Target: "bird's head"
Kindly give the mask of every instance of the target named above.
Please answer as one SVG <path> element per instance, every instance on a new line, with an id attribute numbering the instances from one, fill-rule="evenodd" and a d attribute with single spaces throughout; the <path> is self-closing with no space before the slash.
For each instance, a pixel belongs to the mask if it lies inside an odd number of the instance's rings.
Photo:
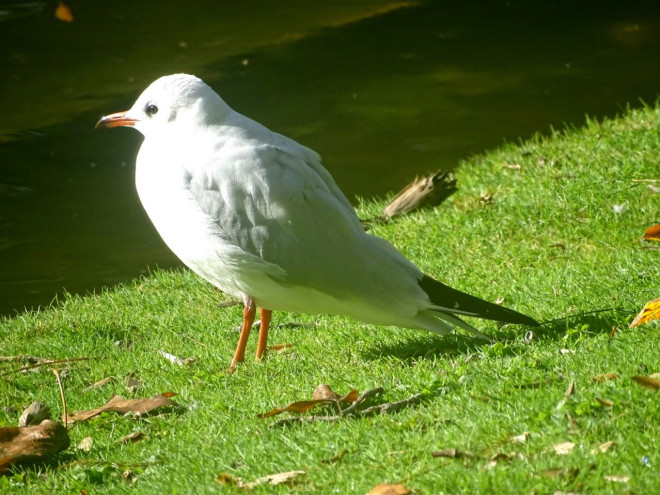
<path id="1" fill-rule="evenodd" d="M 142 133 L 146 137 L 157 134 L 168 135 L 173 131 L 193 128 L 221 122 L 230 110 L 221 98 L 206 84 L 200 79 L 192 75 L 184 74 L 175 74 L 159 78 L 146 88 L 129 110 L 104 116 L 96 124 L 96 128 L 109 128 L 122 126 L 133 127 Z"/>

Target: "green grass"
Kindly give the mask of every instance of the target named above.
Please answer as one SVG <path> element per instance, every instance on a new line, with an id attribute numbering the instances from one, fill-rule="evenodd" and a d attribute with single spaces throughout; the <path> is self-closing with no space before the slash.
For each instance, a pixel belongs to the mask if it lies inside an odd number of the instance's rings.
<path id="1" fill-rule="evenodd" d="M 70 297 L 55 308 L 0 321 L 0 354 L 57 358 L 90 357 L 89 361 L 68 364 L 64 383 L 69 411 L 99 407 L 115 393 L 128 397 L 146 397 L 173 390 L 183 411 L 138 419 L 107 413 L 71 429 L 72 447 L 49 465 L 15 470 L 14 477 L 0 478 L 0 492 L 41 493 L 235 493 L 244 491 L 215 481 L 221 472 L 250 481 L 265 475 L 294 470 L 307 471 L 290 485 L 256 487 L 252 493 L 364 493 L 381 482 L 402 483 L 415 493 L 654 493 L 660 485 L 658 447 L 659 395 L 634 383 L 630 377 L 660 372 L 660 340 L 657 322 L 629 330 L 628 324 L 646 301 L 660 296 L 660 254 L 649 242 L 638 240 L 648 226 L 660 221 L 660 197 L 638 179 L 660 179 L 660 108 L 632 110 L 623 117 L 501 148 L 463 163 L 457 172 L 460 190 L 442 206 L 376 228 L 377 234 L 389 239 L 426 272 L 458 288 L 528 313 L 545 323 L 526 341 L 524 328 L 477 321 L 477 326 L 499 339 L 488 345 L 462 333 L 443 337 L 419 331 L 374 327 L 340 317 L 276 314 L 270 343 L 292 343 L 293 347 L 260 363 L 246 362 L 233 376 L 226 371 L 238 337 L 241 307 L 218 308 L 222 295 L 188 272 L 157 272 L 148 277 L 91 297 Z M 423 391 L 425 400 L 398 412 L 374 417 L 272 427 L 278 418 L 258 419 L 256 415 L 306 398 L 323 382 L 339 393 L 384 386 L 383 401 L 398 401 Z M 0 425 L 15 424 L 22 409 L 36 399 L 46 403 L 58 414 L 62 411 L 55 375 L 43 367 L 27 373 L 9 371 L 23 363 L 1 364 Z M 188 367 L 174 366 L 158 354 L 159 349 L 196 362 Z M 472 455 L 459 458 L 436 458 L 430 453 L 451 447 Z M 146 434 L 141 442 L 125 445 L 117 440 L 136 430 Z M 552 447 L 567 440 L 576 444 L 571 454 L 558 455 Z M 384 204 L 364 203 L 360 212 L 364 218 L 379 212 Z M 109 375 L 116 379 L 104 387 L 83 393 L 85 387 Z M 129 374 L 143 383 L 133 394 L 124 385 Z M 88 435 L 95 440 L 90 452 L 74 449 Z M 599 383 L 595 375 L 616 372 L 621 378 Z M 120 476 L 128 468 L 138 476 L 130 486 Z M 591 452 L 607 441 L 616 442 L 606 453 Z M 526 431 L 531 435 L 524 444 L 510 440 Z M 626 483 L 606 481 L 610 475 L 630 477 Z M 504 453 L 508 458 L 489 466 L 489 458 Z M 252 337 L 248 352 L 254 352 L 257 340 Z M 293 322 L 305 324 L 295 328 L 280 325 Z M 571 381 L 575 393 L 564 397 Z"/>

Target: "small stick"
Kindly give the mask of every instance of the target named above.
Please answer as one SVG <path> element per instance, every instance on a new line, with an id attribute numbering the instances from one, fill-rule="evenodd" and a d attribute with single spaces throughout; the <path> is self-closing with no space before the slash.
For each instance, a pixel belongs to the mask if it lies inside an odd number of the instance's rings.
<path id="1" fill-rule="evenodd" d="M 341 412 L 344 416 L 349 415 L 355 413 L 356 409 L 362 405 L 367 399 L 375 395 L 381 394 L 383 391 L 383 387 L 377 387 L 377 388 L 365 391 L 349 406 Z"/>
<path id="2" fill-rule="evenodd" d="M 63 416 L 64 428 L 67 428 L 68 422 L 68 415 L 66 401 L 62 382 L 59 370 L 53 369 L 53 373 L 55 374 L 60 391 L 63 408 Z"/>
<path id="3" fill-rule="evenodd" d="M 20 372 L 39 367 L 52 364 L 62 364 L 72 362 L 85 361 L 91 359 L 86 357 L 82 357 L 80 358 L 70 358 L 59 360 L 52 360 L 46 361 L 31 365 L 19 368 L 0 374 L 0 377 L 15 373 L 16 372 Z"/>
<path id="4" fill-rule="evenodd" d="M 418 393 L 406 399 L 400 401 L 373 406 L 359 412 L 360 416 L 365 416 L 373 414 L 383 414 L 397 411 L 410 405 L 421 401 L 424 397 L 424 393 Z"/>

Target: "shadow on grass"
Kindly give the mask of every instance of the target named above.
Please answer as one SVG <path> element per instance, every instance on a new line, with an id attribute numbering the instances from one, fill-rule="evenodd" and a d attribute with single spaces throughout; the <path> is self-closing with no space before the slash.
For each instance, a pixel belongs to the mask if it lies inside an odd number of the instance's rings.
<path id="1" fill-rule="evenodd" d="M 611 334 L 614 327 L 618 329 L 627 328 L 628 324 L 626 317 L 630 315 L 631 311 L 618 308 L 605 309 L 573 314 L 561 318 L 545 321 L 537 328 L 512 325 L 507 325 L 489 335 L 495 340 L 492 344 L 463 333 L 453 333 L 446 335 L 419 333 L 419 337 L 412 337 L 407 340 L 392 344 L 379 344 L 366 351 L 365 355 L 370 359 L 375 359 L 390 356 L 406 361 L 412 362 L 419 359 L 434 357 L 451 357 L 470 354 L 485 346 L 497 345 L 497 343 L 510 344 L 520 344 L 529 343 L 540 340 L 555 341 L 562 339 L 570 332 L 591 334 L 595 336 L 601 334 Z"/>

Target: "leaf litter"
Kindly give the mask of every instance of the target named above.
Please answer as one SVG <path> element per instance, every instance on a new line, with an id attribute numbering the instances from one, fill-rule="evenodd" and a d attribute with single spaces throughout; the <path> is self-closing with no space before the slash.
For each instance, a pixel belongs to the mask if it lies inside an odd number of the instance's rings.
<path id="1" fill-rule="evenodd" d="M 216 478 L 217 482 L 223 485 L 231 485 L 250 490 L 258 486 L 267 484 L 274 485 L 278 485 L 284 483 L 289 483 L 298 477 L 306 474 L 306 472 L 301 470 L 297 470 L 267 475 L 259 478 L 258 478 L 251 482 L 245 482 L 242 478 L 233 476 L 227 473 L 220 473 Z"/>
<path id="2" fill-rule="evenodd" d="M 658 320 L 660 319 L 660 297 L 647 302 L 640 312 L 630 324 L 628 328 L 633 328 L 640 325 L 645 324 L 651 321 Z"/>
<path id="3" fill-rule="evenodd" d="M 169 398 L 177 394 L 168 392 L 148 398 L 125 399 L 119 395 L 115 395 L 105 404 L 99 408 L 75 412 L 68 414 L 67 418 L 68 422 L 85 421 L 106 412 L 114 412 L 122 414 L 131 413 L 138 415 L 144 415 L 157 412 L 160 413 L 169 411 L 180 407 L 178 403 L 174 402 Z"/>

